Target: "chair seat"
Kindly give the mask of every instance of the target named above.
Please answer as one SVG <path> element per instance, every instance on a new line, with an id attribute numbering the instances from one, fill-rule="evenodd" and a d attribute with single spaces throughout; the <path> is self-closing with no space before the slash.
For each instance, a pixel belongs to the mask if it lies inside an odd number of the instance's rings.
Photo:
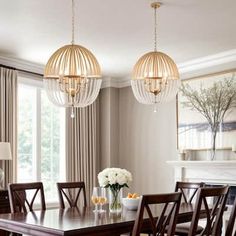
<path id="1" fill-rule="evenodd" d="M 175 235 L 183 236 L 188 235 L 191 223 L 190 222 L 188 223 L 177 224 L 176 226 Z M 201 232 L 203 229 L 203 227 L 199 226 L 197 228 L 197 233 L 201 233 Z"/>

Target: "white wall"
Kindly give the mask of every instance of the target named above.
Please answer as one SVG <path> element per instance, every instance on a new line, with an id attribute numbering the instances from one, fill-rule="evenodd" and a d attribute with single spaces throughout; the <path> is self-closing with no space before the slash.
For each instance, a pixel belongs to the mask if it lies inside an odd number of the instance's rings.
<path id="1" fill-rule="evenodd" d="M 100 95 L 100 111 L 101 133 L 101 168 L 118 166 L 129 170 L 133 175 L 133 182 L 129 191 L 141 193 L 152 193 L 174 191 L 174 172 L 172 168 L 166 164 L 166 160 L 173 160 L 177 158 L 176 145 L 176 110 L 175 101 L 158 106 L 158 112 L 154 114 L 152 106 L 143 105 L 137 102 L 132 93 L 131 86 L 119 89 L 111 88 L 102 89 Z"/>

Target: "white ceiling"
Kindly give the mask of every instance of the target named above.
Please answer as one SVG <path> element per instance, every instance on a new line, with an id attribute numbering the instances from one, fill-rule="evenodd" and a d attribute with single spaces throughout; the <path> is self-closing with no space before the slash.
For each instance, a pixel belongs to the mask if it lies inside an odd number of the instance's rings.
<path id="1" fill-rule="evenodd" d="M 76 0 L 76 42 L 90 49 L 96 56 L 102 67 L 103 75 L 113 77 L 126 77 L 130 75 L 133 65 L 142 54 L 153 49 L 153 12 L 149 6 L 152 0 Z M 236 0 L 163 0 L 163 6 L 159 9 L 158 38 L 158 49 L 170 55 L 178 64 L 194 59 L 231 50 L 236 48 Z M 0 0 L 0 54 L 8 57 L 21 59 L 41 64 L 45 64 L 52 53 L 58 48 L 70 42 L 71 32 L 71 0 Z"/>

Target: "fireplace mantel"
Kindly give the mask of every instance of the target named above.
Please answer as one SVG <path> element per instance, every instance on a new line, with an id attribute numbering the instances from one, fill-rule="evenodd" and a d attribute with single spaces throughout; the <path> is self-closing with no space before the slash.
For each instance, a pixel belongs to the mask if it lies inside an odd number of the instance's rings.
<path id="1" fill-rule="evenodd" d="M 213 168 L 236 168 L 236 160 L 228 160 L 224 161 L 167 161 L 166 163 L 175 167 L 192 168 L 190 169 L 197 168 L 208 168 L 206 169 Z"/>
<path id="2" fill-rule="evenodd" d="M 167 165 L 168 164 L 174 167 L 175 173 L 175 181 L 187 181 L 211 183 L 219 184 L 223 184 L 236 185 L 236 160 L 229 160 L 227 161 L 167 161 Z"/>

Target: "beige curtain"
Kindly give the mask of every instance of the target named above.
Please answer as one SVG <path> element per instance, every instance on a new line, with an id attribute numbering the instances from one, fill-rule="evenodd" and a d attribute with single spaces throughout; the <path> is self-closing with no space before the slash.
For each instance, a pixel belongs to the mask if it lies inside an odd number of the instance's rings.
<path id="1" fill-rule="evenodd" d="M 73 120 L 70 116 L 72 111 L 68 108 L 66 112 L 66 173 L 67 181 L 84 181 L 86 186 L 86 191 L 88 203 L 91 196 L 93 187 L 97 185 L 97 176 L 99 168 L 99 97 L 93 104 L 87 107 L 83 108 L 75 108 L 75 117 Z"/>
<path id="2" fill-rule="evenodd" d="M 16 172 L 17 150 L 17 71 L 10 69 L 0 67 L 0 142 L 10 142 L 11 146 L 13 161 L 1 161 L 1 167 L 5 173 L 5 177 L 3 187 L 6 187 L 8 183 L 15 182 L 16 180 Z"/>

